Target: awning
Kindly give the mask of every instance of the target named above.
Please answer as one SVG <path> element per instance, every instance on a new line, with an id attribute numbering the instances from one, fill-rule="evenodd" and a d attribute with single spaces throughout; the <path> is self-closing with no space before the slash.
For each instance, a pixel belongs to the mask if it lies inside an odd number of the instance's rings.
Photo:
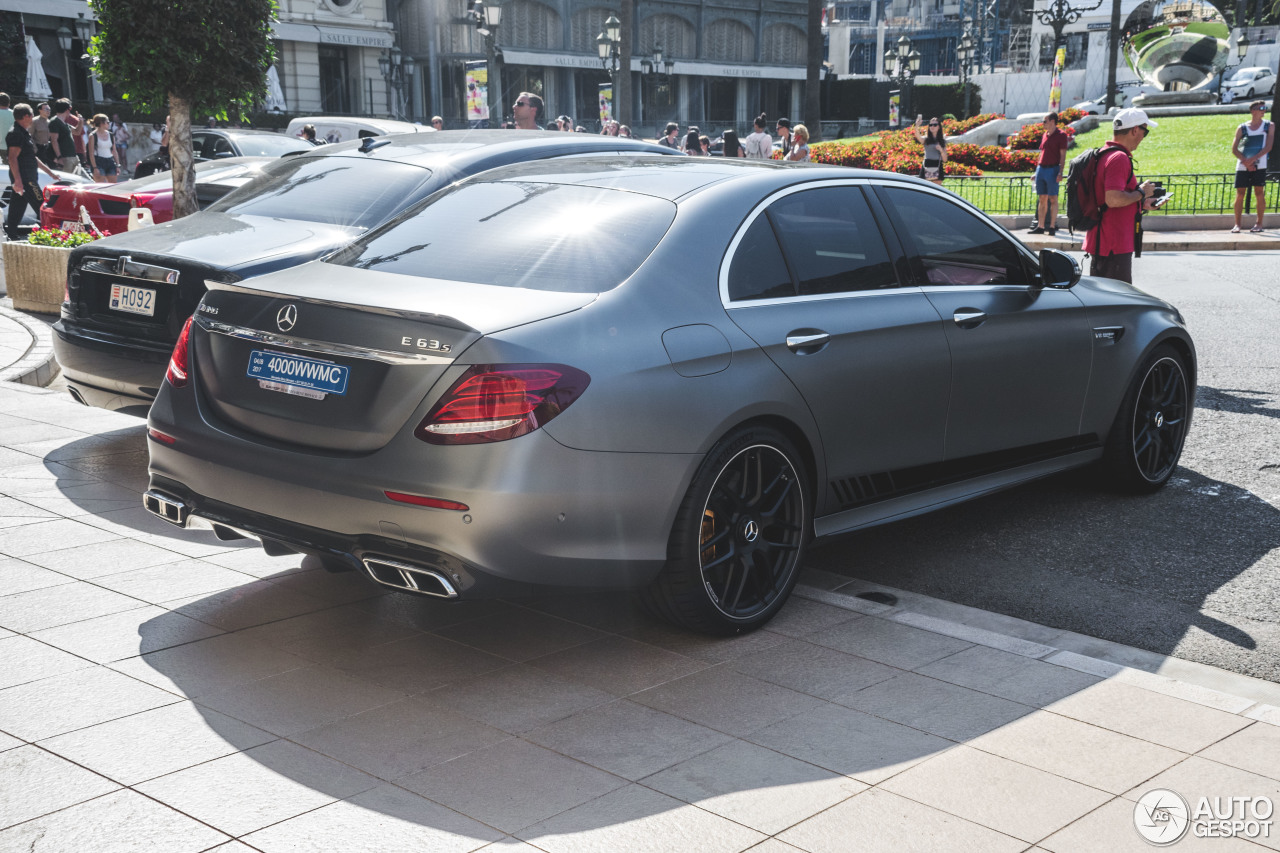
<path id="1" fill-rule="evenodd" d="M 344 46 L 389 49 L 394 45 L 394 36 L 389 31 L 350 27 L 335 27 L 279 22 L 275 22 L 272 26 L 275 37 L 283 40 Z"/>
<path id="2" fill-rule="evenodd" d="M 710 77 L 723 77 L 777 80 L 781 79 L 802 80 L 806 79 L 806 68 L 798 66 L 775 66 L 747 65 L 689 60 L 675 60 L 673 74 Z M 577 68 L 601 71 L 603 66 L 597 56 L 518 50 L 502 47 L 503 62 L 508 65 L 523 65 L 545 67 Z M 631 61 L 631 71 L 641 72 L 641 61 L 648 57 L 632 56 Z"/>
<path id="3" fill-rule="evenodd" d="M 6 0 L 3 5 L 5 10 L 31 15 L 36 15 L 75 19 L 81 15 L 90 20 L 94 20 L 95 16 L 88 5 L 87 0 Z"/>

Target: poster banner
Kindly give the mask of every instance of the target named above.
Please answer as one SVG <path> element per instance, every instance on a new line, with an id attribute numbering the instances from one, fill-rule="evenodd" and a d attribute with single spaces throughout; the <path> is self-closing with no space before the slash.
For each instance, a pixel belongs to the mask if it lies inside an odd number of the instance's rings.
<path id="1" fill-rule="evenodd" d="M 900 112 L 901 94 L 899 90 L 891 90 L 889 100 L 889 127 L 897 129 L 900 125 Z"/>
<path id="2" fill-rule="evenodd" d="M 612 86 L 610 83 L 601 83 L 599 86 L 599 116 L 602 126 L 612 119 L 612 101 L 613 97 Z"/>
<path id="3" fill-rule="evenodd" d="M 466 99 L 467 120 L 473 122 L 487 122 L 489 118 L 489 108 L 487 94 L 487 65 L 485 61 L 473 61 L 465 63 Z"/>
<path id="4" fill-rule="evenodd" d="M 1062 85 L 1062 75 L 1065 63 L 1066 50 L 1064 46 L 1057 50 L 1053 67 L 1048 111 L 1055 112 L 1059 111 L 1061 107 Z"/>

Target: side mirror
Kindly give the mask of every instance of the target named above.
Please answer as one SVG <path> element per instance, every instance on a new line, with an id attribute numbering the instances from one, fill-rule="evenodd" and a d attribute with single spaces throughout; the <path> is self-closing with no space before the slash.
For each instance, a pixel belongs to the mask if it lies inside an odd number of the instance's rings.
<path id="1" fill-rule="evenodd" d="M 1051 249 L 1042 249 L 1039 255 L 1041 286 L 1062 289 L 1068 289 L 1078 282 L 1082 274 L 1081 268 L 1075 259 L 1060 251 Z"/>

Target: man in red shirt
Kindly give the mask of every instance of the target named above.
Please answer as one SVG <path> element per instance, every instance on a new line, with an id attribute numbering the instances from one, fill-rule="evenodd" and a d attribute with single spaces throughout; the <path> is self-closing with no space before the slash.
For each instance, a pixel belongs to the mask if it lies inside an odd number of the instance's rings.
<path id="1" fill-rule="evenodd" d="M 1043 125 L 1045 131 L 1039 146 L 1040 154 L 1034 177 L 1035 190 L 1038 197 L 1036 220 L 1028 233 L 1033 234 L 1048 233 L 1049 237 L 1056 235 L 1059 186 L 1063 163 L 1069 140 L 1067 134 L 1058 129 L 1058 114 L 1054 111 L 1045 117 Z"/>
<path id="2" fill-rule="evenodd" d="M 1150 210 L 1155 184 L 1149 181 L 1139 185 L 1134 174 L 1131 155 L 1149 132 L 1149 127 L 1158 126 L 1141 109 L 1129 108 L 1118 112 L 1113 120 L 1113 140 L 1104 145 L 1099 156 L 1095 193 L 1100 203 L 1104 205 L 1099 226 L 1086 232 L 1082 250 L 1091 257 L 1090 275 L 1120 280 L 1132 284 L 1132 264 L 1139 210 Z"/>

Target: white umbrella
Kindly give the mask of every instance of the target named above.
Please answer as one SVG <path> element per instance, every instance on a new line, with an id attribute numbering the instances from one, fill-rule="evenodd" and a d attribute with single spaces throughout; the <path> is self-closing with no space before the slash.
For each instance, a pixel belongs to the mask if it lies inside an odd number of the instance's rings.
<path id="1" fill-rule="evenodd" d="M 25 90 L 28 97 L 38 99 L 52 97 L 52 91 L 41 63 L 42 55 L 33 38 L 29 35 L 26 40 L 27 58 L 27 65 L 25 85 Z"/>
<path id="2" fill-rule="evenodd" d="M 274 65 L 268 68 L 267 75 L 268 94 L 263 108 L 267 111 L 287 112 L 287 106 L 277 71 Z"/>

